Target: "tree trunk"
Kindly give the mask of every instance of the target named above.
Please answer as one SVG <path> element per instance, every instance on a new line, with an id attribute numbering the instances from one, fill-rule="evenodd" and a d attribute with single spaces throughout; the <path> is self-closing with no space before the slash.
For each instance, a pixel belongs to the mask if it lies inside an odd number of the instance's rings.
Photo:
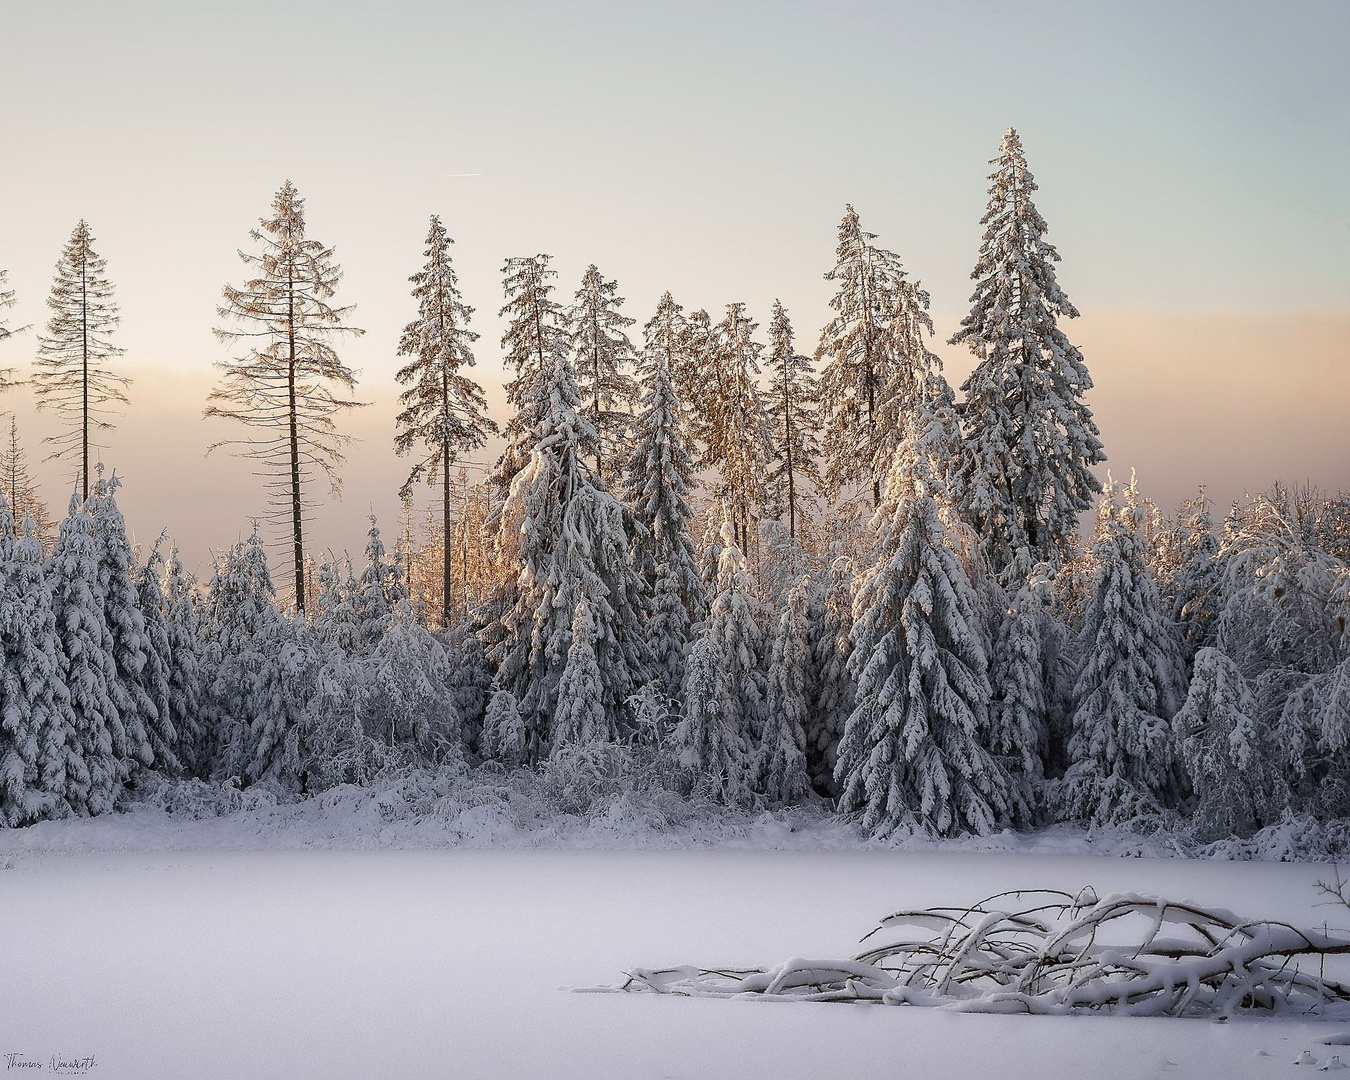
<path id="1" fill-rule="evenodd" d="M 790 538 L 795 541 L 795 495 L 792 428 L 791 419 L 791 395 L 789 391 L 789 357 L 785 357 L 783 365 L 785 437 L 785 469 L 786 467 Z"/>
<path id="2" fill-rule="evenodd" d="M 596 471 L 597 477 L 602 477 L 603 430 L 601 425 L 600 406 L 600 383 L 598 338 L 599 334 L 598 321 L 593 310 L 592 314 L 593 352 L 592 362 L 593 370 L 593 397 L 594 403 L 597 441 L 596 448 Z"/>
<path id="3" fill-rule="evenodd" d="M 82 483 L 83 497 L 86 502 L 89 497 L 89 356 L 88 335 L 87 248 L 81 254 L 81 304 L 82 326 Z"/>
<path id="4" fill-rule="evenodd" d="M 450 618 L 452 585 L 451 558 L 451 531 L 449 455 L 443 449 L 443 511 L 442 516 L 443 538 L 443 628 L 448 630 L 451 624 Z"/>
<path id="5" fill-rule="evenodd" d="M 296 346 L 293 272 L 288 268 L 288 334 L 289 352 L 288 375 L 288 397 L 294 570 L 297 612 L 302 616 L 305 612 L 305 592 L 303 570 L 303 535 L 296 385 Z"/>

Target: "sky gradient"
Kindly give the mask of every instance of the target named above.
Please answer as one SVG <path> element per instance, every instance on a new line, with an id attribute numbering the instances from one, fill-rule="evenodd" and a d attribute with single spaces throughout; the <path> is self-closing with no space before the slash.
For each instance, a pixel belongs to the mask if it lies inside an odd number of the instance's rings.
<path id="1" fill-rule="evenodd" d="M 317 512 L 313 548 L 358 551 L 371 509 L 392 529 L 406 464 L 392 455 L 397 336 L 414 309 L 405 278 L 419 267 L 428 214 L 441 213 L 452 236 L 464 298 L 477 309 L 479 375 L 501 421 L 500 267 L 507 256 L 551 252 L 565 302 L 590 261 L 616 280 L 639 329 L 666 287 L 689 309 L 743 300 L 764 334 L 773 298 L 782 298 L 808 354 L 826 317 L 836 226 L 847 201 L 932 293 L 937 350 L 958 385 L 972 358 L 944 344 L 966 309 L 991 156 L 1008 124 L 1022 133 L 1066 290 L 1083 315 L 1066 326 L 1098 384 L 1090 397 L 1115 474 L 1138 468 L 1142 489 L 1169 507 L 1203 481 L 1220 503 L 1282 477 L 1350 488 L 1350 283 L 1343 255 L 1350 236 L 1350 76 L 1341 51 L 1350 34 L 1350 3 L 1097 4 L 1023 3 L 730 4 L 120 3 L 11 2 L 5 5 L 0 260 L 19 296 L 11 321 L 42 326 L 55 258 L 78 218 L 88 218 L 117 288 L 132 403 L 103 456 L 127 478 L 121 501 L 141 543 L 168 527 L 198 572 L 265 507 L 247 464 L 203 451 L 238 429 L 199 416 L 224 349 L 211 334 L 222 284 L 243 277 L 236 253 L 286 177 L 306 199 L 310 234 L 335 247 L 346 276 L 338 295 L 368 334 L 341 349 L 370 405 L 348 425 L 363 441 L 350 453 L 344 502 Z M 19 391 L 7 398 L 32 459 L 52 423 Z M 62 463 L 37 467 L 46 499 L 62 511 L 72 478 Z M 0 365 L 26 367 L 36 345 L 34 331 L 0 345 Z"/>

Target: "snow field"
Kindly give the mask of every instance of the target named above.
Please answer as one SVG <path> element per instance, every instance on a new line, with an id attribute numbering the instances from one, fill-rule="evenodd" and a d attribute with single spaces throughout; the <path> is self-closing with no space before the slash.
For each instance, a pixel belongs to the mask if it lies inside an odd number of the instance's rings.
<path id="1" fill-rule="evenodd" d="M 1335 909 L 1318 907 L 1315 886 L 1327 866 L 955 853 L 699 851 L 448 851 L 163 852 L 0 856 L 0 1054 L 96 1056 L 96 1075 L 109 1080 L 414 1077 L 791 1077 L 1204 1078 L 1305 1076 L 1316 1069 L 1292 1064 L 1306 1049 L 1320 1065 L 1342 1051 L 1317 1042 L 1335 1033 L 1329 1023 L 956 1015 L 928 1009 L 682 999 L 565 992 L 562 988 L 618 983 L 627 965 L 767 965 L 794 955 L 849 956 L 860 936 L 893 907 L 973 901 L 1012 886 L 1152 891 L 1261 916 L 1335 926 Z"/>

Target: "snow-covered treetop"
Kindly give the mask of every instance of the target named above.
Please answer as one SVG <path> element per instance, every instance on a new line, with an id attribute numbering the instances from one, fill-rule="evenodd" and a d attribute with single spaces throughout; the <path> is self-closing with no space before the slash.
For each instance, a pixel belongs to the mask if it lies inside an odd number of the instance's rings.
<path id="1" fill-rule="evenodd" d="M 1054 266 L 1060 255 L 1043 237 L 1047 226 L 1030 196 L 1037 189 L 1016 132 L 1009 129 L 995 158 L 987 209 L 980 223 L 986 227 L 972 277 L 977 282 L 969 313 L 949 343 L 967 345 L 979 360 L 962 387 L 965 395 L 961 408 L 973 452 L 969 466 L 973 515 L 986 533 L 992 559 L 999 570 L 1019 544 L 1029 545 L 1040 558 L 1052 557 L 1058 545 L 1076 531 L 1078 517 L 1101 487 L 1090 468 L 1106 459 L 1091 412 L 1082 398 L 1093 385 L 1080 352 L 1058 327 L 1057 318 L 1079 315 L 1057 281 Z"/>

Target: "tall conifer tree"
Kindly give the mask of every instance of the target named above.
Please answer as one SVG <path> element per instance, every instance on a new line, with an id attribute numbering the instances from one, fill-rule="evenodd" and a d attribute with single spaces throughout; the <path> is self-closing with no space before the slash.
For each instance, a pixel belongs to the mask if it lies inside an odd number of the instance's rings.
<path id="1" fill-rule="evenodd" d="M 710 345 L 712 379 L 703 404 L 701 423 L 704 454 L 701 465 L 718 468 L 722 477 L 721 496 L 734 532 L 735 543 L 743 552 L 749 550 L 755 527 L 765 501 L 765 473 L 772 451 L 772 427 L 758 383 L 762 345 L 751 336 L 759 326 L 746 315 L 743 303 L 727 304 L 725 319 L 713 329 Z"/>
<path id="2" fill-rule="evenodd" d="M 513 479 L 498 525 L 498 548 L 520 569 L 493 603 L 495 617 L 482 633 L 489 659 L 498 667 L 498 689 L 510 691 L 525 729 L 525 760 L 535 763 L 547 755 L 553 738 L 560 683 L 573 642 L 573 625 L 578 602 L 586 599 L 594 632 L 592 647 L 601 682 L 601 701 L 609 739 L 625 726 L 628 699 L 650 674 L 650 654 L 642 624 L 646 608 L 645 587 L 629 549 L 623 508 L 588 464 L 598 435 L 579 414 L 579 395 L 564 345 L 557 341 L 551 369 L 534 384 L 534 412 L 539 418 L 529 459 Z"/>
<path id="3" fill-rule="evenodd" d="M 581 401 L 581 414 L 598 432 L 595 461 L 597 473 L 609 479 L 616 470 L 614 458 L 617 447 L 625 445 L 630 414 L 638 396 L 637 386 L 625 370 L 633 362 L 634 348 L 625 330 L 635 322 L 619 311 L 624 299 L 617 295 L 617 283 L 603 277 L 593 263 L 587 268 L 566 319 Z"/>
<path id="4" fill-rule="evenodd" d="M 762 665 L 763 642 L 746 578 L 744 556 L 734 544 L 732 525 L 722 524 L 723 541 L 718 562 L 717 591 L 709 618 L 689 654 L 684 683 L 682 716 L 671 741 L 681 763 L 692 775 L 694 788 L 734 807 L 754 802 L 755 751 L 764 728 L 766 687 Z"/>
<path id="5" fill-rule="evenodd" d="M 306 610 L 304 528 L 308 505 L 306 490 L 316 470 L 324 474 L 334 495 L 341 493 L 338 468 L 344 460 L 343 448 L 352 440 L 337 428 L 336 417 L 361 403 L 352 399 L 357 375 L 342 362 L 331 341 L 339 335 L 361 335 L 363 330 L 344 324 L 353 307 L 331 305 L 342 276 L 332 249 L 307 235 L 303 200 L 288 179 L 274 198 L 270 213 L 250 235 L 260 251 L 238 253 L 252 275 L 241 287 L 226 285 L 218 315 L 239 325 L 214 331 L 223 342 L 243 341 L 250 346 L 246 355 L 216 365 L 221 373 L 220 383 L 210 394 L 204 415 L 237 421 L 258 431 L 246 439 L 221 441 L 209 449 L 227 445 L 258 464 L 275 504 L 275 520 L 287 528 L 293 555 L 295 608 Z"/>
<path id="6" fill-rule="evenodd" d="M 718 367 L 715 361 L 713 345 L 713 326 L 710 314 L 702 308 L 694 311 L 684 320 L 681 329 L 683 350 L 678 363 L 671 361 L 671 371 L 677 393 L 684 407 L 688 429 L 691 435 L 691 453 L 693 449 L 693 439 L 702 440 L 706 434 L 703 424 L 703 419 L 711 401 L 715 400 L 719 379 Z"/>
<path id="7" fill-rule="evenodd" d="M 1093 386 L 1081 354 L 1060 329 L 1057 320 L 1079 315 L 1057 282 L 1054 265 L 1061 257 L 1043 237 L 1047 226 L 1031 199 L 1036 186 L 1016 131 L 1009 128 L 995 157 L 987 210 L 981 220 L 986 229 L 972 277 L 977 283 L 971 310 L 950 343 L 968 345 L 978 363 L 964 384 L 961 409 L 966 445 L 965 513 L 983 537 L 993 569 L 1000 574 L 1024 545 L 1036 561 L 1054 560 L 1077 528 L 1079 515 L 1102 488 L 1090 469 L 1105 459 L 1095 422 L 1082 396 Z"/>
<path id="8" fill-rule="evenodd" d="M 501 340 L 504 367 L 515 374 L 506 386 L 507 402 L 517 410 L 505 428 L 507 444 L 498 461 L 492 479 L 503 496 L 509 489 L 513 479 L 529 460 L 535 436 L 535 429 L 541 418 L 539 405 L 542 400 L 536 382 L 549 374 L 558 350 L 564 346 L 564 313 L 552 296 L 556 272 L 548 268 L 551 255 L 541 254 L 530 257 L 509 257 L 502 268 L 505 303 L 497 314 L 510 320 Z"/>
<path id="9" fill-rule="evenodd" d="M 1012 821 L 1015 794 L 1007 772 L 989 751 L 988 643 L 981 624 L 977 598 L 932 496 L 922 494 L 884 503 L 879 513 L 879 557 L 860 581 L 854 600 L 855 623 L 850 668 L 857 680 L 855 704 L 840 741 L 835 776 L 840 788 L 839 806 L 842 811 L 861 810 L 863 826 L 877 836 L 899 831 L 931 832 L 941 835 L 986 834 Z"/>
<path id="10" fill-rule="evenodd" d="M 909 280 L 897 254 L 875 244 L 876 234 L 864 230 L 853 207 L 849 204 L 839 227 L 835 267 L 824 276 L 837 285 L 830 303 L 836 316 L 822 329 L 815 360 L 824 363 L 820 383 L 824 432 L 823 447 L 827 465 L 825 478 L 836 497 L 851 484 L 861 484 L 875 506 L 879 505 L 893 450 L 903 435 L 898 404 L 888 410 L 888 395 L 893 392 L 894 368 L 907 359 L 905 351 L 914 347 L 915 328 L 932 330 L 927 314 L 928 295 Z"/>
<path id="11" fill-rule="evenodd" d="M 91 438 L 116 426 L 107 418 L 128 401 L 125 391 L 131 380 L 109 368 L 109 363 L 125 352 L 112 344 L 112 334 L 121 320 L 104 259 L 93 250 L 93 239 L 86 221 L 80 220 L 59 259 L 48 305 L 51 312 L 44 335 L 38 335 L 39 347 L 32 378 L 36 407 L 53 411 L 67 430 L 46 440 L 55 447 L 49 458 L 73 456 L 79 461 L 82 498 L 90 497 L 91 448 L 99 449 Z"/>
<path id="12" fill-rule="evenodd" d="M 674 300 L 670 292 L 666 291 L 659 300 L 653 316 L 643 325 L 643 347 L 638 358 L 638 374 L 641 384 L 650 392 L 658 365 L 664 363 L 669 373 L 675 394 L 680 404 L 682 431 L 687 437 L 690 429 L 689 419 L 696 393 L 691 386 L 699 377 L 699 358 L 694 355 L 693 326 L 690 318 L 685 316 L 683 307 Z"/>
<path id="13" fill-rule="evenodd" d="M 707 602 L 691 535 L 692 512 L 687 502 L 693 479 L 693 466 L 681 432 L 680 407 L 665 354 L 657 344 L 654 373 L 636 425 L 636 439 L 626 467 L 627 499 L 638 527 L 634 543 L 635 553 L 654 593 L 648 632 L 658 669 L 671 696 L 678 695 L 683 676 L 685 647 L 692 627 L 705 616 Z"/>
<path id="14" fill-rule="evenodd" d="M 790 538 L 796 539 L 800 504 L 804 494 L 802 480 L 820 483 L 816 460 L 820 453 L 818 430 L 819 387 L 809 360 L 795 352 L 791 322 L 780 301 L 775 300 L 771 319 L 769 364 L 773 374 L 768 400 L 773 416 L 775 462 L 767 480 L 773 499 L 787 511 Z"/>
<path id="15" fill-rule="evenodd" d="M 407 497 L 413 484 L 423 476 L 432 484 L 440 473 L 442 524 L 442 626 L 450 626 L 452 597 L 451 467 L 462 453 L 482 446 L 497 427 L 486 415 L 486 403 L 481 387 L 461 372 L 475 363 L 471 347 L 479 335 L 467 328 L 473 309 L 463 302 L 450 256 L 451 241 L 438 216 L 432 216 L 426 243 L 424 268 L 410 278 L 413 296 L 418 302 L 418 316 L 404 327 L 397 354 L 413 358 L 395 374 L 399 383 L 410 387 L 401 394 L 395 448 L 400 455 L 409 453 L 416 445 L 425 447 L 427 454 L 414 464 L 400 492 Z"/>

